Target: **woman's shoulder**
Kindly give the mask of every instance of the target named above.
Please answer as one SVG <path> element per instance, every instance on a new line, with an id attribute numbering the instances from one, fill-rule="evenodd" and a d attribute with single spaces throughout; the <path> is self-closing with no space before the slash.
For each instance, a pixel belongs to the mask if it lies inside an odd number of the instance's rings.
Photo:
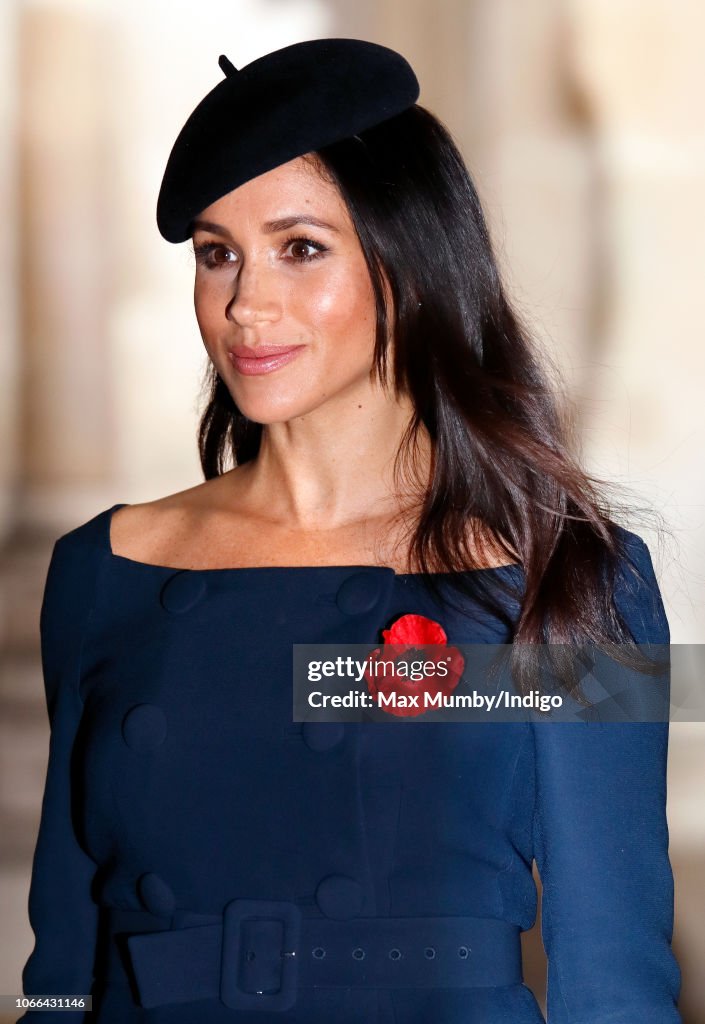
<path id="1" fill-rule="evenodd" d="M 112 554 L 138 561 L 153 562 L 168 559 L 170 541 L 173 545 L 174 538 L 184 531 L 189 521 L 192 504 L 182 491 L 159 498 L 132 504 L 122 503 L 115 507 L 109 517 L 107 542 Z"/>
<path id="2" fill-rule="evenodd" d="M 173 565 L 186 558 L 188 562 L 208 554 L 204 551 L 199 553 L 199 534 L 203 533 L 210 515 L 216 514 L 221 493 L 223 476 L 161 497 L 136 503 L 119 503 L 101 512 L 94 519 L 78 528 L 78 532 L 84 531 L 96 521 L 101 522 L 104 546 L 114 555 L 148 563 Z M 232 491 L 228 498 L 232 502 Z"/>
<path id="3" fill-rule="evenodd" d="M 661 592 L 649 546 L 640 535 L 622 526 L 616 526 L 616 532 L 620 550 L 615 581 L 614 598 L 617 609 L 636 643 L 668 644 L 670 640 L 670 631 Z"/>

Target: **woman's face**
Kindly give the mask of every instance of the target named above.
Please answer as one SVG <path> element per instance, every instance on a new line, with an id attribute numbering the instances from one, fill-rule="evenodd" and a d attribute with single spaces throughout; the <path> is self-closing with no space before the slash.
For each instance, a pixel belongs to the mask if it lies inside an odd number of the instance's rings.
<path id="1" fill-rule="evenodd" d="M 335 185 L 324 180 L 310 163 L 300 157 L 252 179 L 210 205 L 195 219 L 192 238 L 196 260 L 194 299 L 196 315 L 206 350 L 242 414 L 259 423 L 282 422 L 309 413 L 325 403 L 336 402 L 343 409 L 380 385 L 370 380 L 375 335 L 375 311 L 372 287 L 362 250 L 346 207 Z M 295 346 L 293 356 L 265 357 L 265 349 L 277 346 L 283 353 Z"/>

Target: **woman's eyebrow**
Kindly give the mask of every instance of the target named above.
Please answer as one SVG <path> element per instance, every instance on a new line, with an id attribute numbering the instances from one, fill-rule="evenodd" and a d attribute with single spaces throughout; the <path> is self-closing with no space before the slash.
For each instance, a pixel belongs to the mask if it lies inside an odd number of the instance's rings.
<path id="1" fill-rule="evenodd" d="M 337 227 L 321 219 L 309 214 L 296 214 L 286 217 L 264 222 L 261 229 L 266 233 L 274 233 L 287 230 L 298 224 L 306 224 L 330 230 L 336 232 L 340 232 Z M 223 235 L 232 238 L 231 232 L 223 226 L 210 221 L 195 219 L 192 223 L 192 231 L 200 229 Z"/>
<path id="2" fill-rule="evenodd" d="M 298 224 L 308 224 L 337 232 L 340 230 L 333 225 L 323 220 L 312 215 L 304 214 L 295 214 L 290 216 L 263 223 L 262 228 L 265 233 L 274 233 L 280 231 L 288 230 Z"/>

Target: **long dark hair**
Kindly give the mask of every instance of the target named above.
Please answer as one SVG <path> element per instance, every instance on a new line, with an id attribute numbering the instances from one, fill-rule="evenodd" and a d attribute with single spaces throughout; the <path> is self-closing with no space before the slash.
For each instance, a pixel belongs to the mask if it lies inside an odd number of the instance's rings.
<path id="1" fill-rule="evenodd" d="M 478 196 L 463 159 L 448 130 L 436 116 L 418 104 L 381 124 L 310 154 L 323 175 L 336 184 L 350 212 L 370 272 L 377 312 L 374 371 L 385 381 L 389 327 L 395 340 L 392 378 L 396 390 L 410 394 L 415 413 L 400 448 L 395 469 L 411 453 L 420 423 L 426 426 L 433 444 L 431 479 L 422 496 L 409 552 L 423 574 L 451 573 L 447 581 L 462 594 L 483 600 L 507 623 L 520 660 L 522 644 L 629 644 L 633 641 L 614 603 L 616 568 L 627 555 L 623 532 L 614 524 L 598 485 L 572 454 L 572 431 L 545 360 L 505 294 Z M 243 417 L 214 367 L 210 367 L 209 398 L 199 426 L 199 453 L 205 479 L 222 474 L 229 458 L 239 465 L 256 457 L 263 427 Z M 477 573 L 474 553 L 489 536 L 523 571 L 515 616 L 497 596 L 497 583 L 506 590 L 512 582 L 496 573 Z M 384 277 L 389 283 L 394 306 L 390 324 L 384 296 Z M 439 597 L 439 579 L 430 574 L 423 582 Z"/>

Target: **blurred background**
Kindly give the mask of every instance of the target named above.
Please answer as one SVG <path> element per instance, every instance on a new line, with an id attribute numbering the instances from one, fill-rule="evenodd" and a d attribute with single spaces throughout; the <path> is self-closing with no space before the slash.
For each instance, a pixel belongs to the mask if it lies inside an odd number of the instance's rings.
<path id="1" fill-rule="evenodd" d="M 562 370 L 578 413 L 583 456 L 594 473 L 615 482 L 634 505 L 658 511 L 666 530 L 660 537 L 645 520 L 626 521 L 649 542 L 676 644 L 698 644 L 705 630 L 705 479 L 703 474 L 705 355 L 701 309 L 705 247 L 705 63 L 702 58 L 705 6 L 697 0 L 287 0 L 2 0 L 0 7 L 0 708 L 0 993 L 20 993 L 20 971 L 34 944 L 25 907 L 49 746 L 38 647 L 38 613 L 53 539 L 114 503 L 146 501 L 201 481 L 195 437 L 205 356 L 192 308 L 192 259 L 187 247 L 164 243 L 155 226 L 155 202 L 168 153 L 188 112 L 222 77 L 216 59 L 222 51 L 238 67 L 279 46 L 320 36 L 350 36 L 378 41 L 401 51 L 418 71 L 422 103 L 441 118 L 459 143 L 479 190 L 511 294 Z M 683 971 L 681 1011 L 686 1024 L 705 1022 L 705 978 L 694 971 L 705 955 L 705 725 L 674 721 L 670 733 L 668 817 L 676 891 L 675 950 Z M 545 967 L 538 923 L 525 937 L 526 980 L 543 1002 Z"/>

